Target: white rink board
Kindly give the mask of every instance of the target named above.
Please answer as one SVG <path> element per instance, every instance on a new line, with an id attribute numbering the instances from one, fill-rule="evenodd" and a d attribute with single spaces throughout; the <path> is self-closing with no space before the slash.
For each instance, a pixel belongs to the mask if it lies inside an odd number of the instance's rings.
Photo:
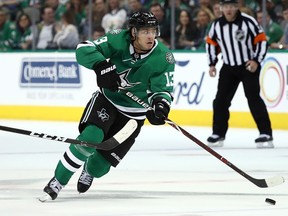
<path id="1" fill-rule="evenodd" d="M 174 83 L 175 81 L 175 90 L 174 109 L 181 109 L 204 110 L 212 110 L 212 102 L 215 96 L 217 89 L 219 71 L 220 71 L 222 65 L 221 56 L 219 56 L 219 60 L 216 66 L 217 72 L 217 76 L 213 78 L 210 77 L 208 72 L 209 68 L 206 63 L 206 55 L 203 53 L 194 54 L 184 53 L 174 53 L 177 62 Z M 274 53 L 272 54 L 268 54 L 264 61 L 259 80 L 261 88 L 261 95 L 270 112 L 281 112 L 288 113 L 288 80 L 287 76 L 288 70 L 287 53 Z M 249 111 L 248 105 L 244 93 L 242 82 L 240 84 L 233 100 L 230 110 L 233 111 Z"/>
<path id="2" fill-rule="evenodd" d="M 75 58 L 75 53 L 50 52 L 42 53 L 0 53 L 0 66 L 2 74 L 0 81 L 0 105 L 13 106 L 23 106 L 27 105 L 36 106 L 62 106 L 81 107 L 85 105 L 90 98 L 93 92 L 97 89 L 95 76 L 94 72 L 78 65 L 77 72 L 72 74 L 68 72 L 63 79 L 63 83 L 59 83 L 61 79 L 60 75 L 62 74 L 60 68 L 57 75 L 52 69 L 54 61 L 56 66 L 62 66 L 69 63 L 65 70 L 76 69 L 69 66 L 74 62 L 74 66 L 77 65 Z M 175 58 L 177 63 L 175 71 L 175 100 L 173 106 L 174 109 L 199 110 L 211 110 L 213 105 L 211 105 L 216 93 L 218 78 L 211 78 L 208 74 L 207 58 L 205 53 L 179 53 L 174 53 Z M 287 53 L 272 53 L 267 55 L 263 69 L 261 73 L 260 82 L 263 88 L 261 93 L 267 105 L 270 112 L 277 112 L 288 113 L 287 67 L 288 69 Z M 231 111 L 249 111 L 248 107 L 241 84 L 232 102 Z M 48 73 L 43 72 L 36 74 L 43 77 L 43 82 L 39 81 L 41 79 L 34 79 L 27 75 L 27 68 L 33 68 L 35 72 L 37 67 L 32 65 L 35 64 L 42 68 L 51 69 Z M 216 68 L 219 70 L 221 65 L 221 56 Z M 30 60 L 32 67 L 26 67 Z M 75 76 L 79 82 L 73 83 Z"/>

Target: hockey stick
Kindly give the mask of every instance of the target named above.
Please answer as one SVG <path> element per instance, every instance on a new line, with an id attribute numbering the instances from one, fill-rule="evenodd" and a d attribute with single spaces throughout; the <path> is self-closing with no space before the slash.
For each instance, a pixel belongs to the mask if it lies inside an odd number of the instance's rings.
<path id="1" fill-rule="evenodd" d="M 264 179 L 256 179 L 252 177 L 237 167 L 225 158 L 212 149 L 208 146 L 179 126 L 171 120 L 167 118 L 165 121 L 167 123 L 174 128 L 179 131 L 184 135 L 214 156 L 234 170 L 245 178 L 247 179 L 254 184 L 259 187 L 264 188 L 276 186 L 280 184 L 284 183 L 285 179 L 281 176 L 276 176 Z"/>
<path id="2" fill-rule="evenodd" d="M 4 126 L 0 126 L 0 130 L 6 131 L 9 132 L 21 134 L 44 139 L 57 141 L 67 143 L 79 145 L 87 147 L 90 147 L 101 150 L 110 150 L 116 147 L 126 140 L 136 129 L 137 128 L 137 124 L 136 120 L 132 119 L 130 119 L 123 128 L 112 137 L 100 143 L 92 143 L 64 137 L 58 136 L 49 135 L 49 134 L 35 132 L 21 129 Z"/>
<path id="3" fill-rule="evenodd" d="M 281 184 L 284 183 L 285 179 L 281 176 L 276 176 L 264 179 L 257 179 L 252 177 L 237 167 L 225 158 L 212 149 L 208 146 L 192 135 L 181 127 L 171 120 L 167 118 L 165 121 L 168 124 L 191 140 L 204 149 L 221 161 L 228 166 L 248 180 L 257 186 L 261 188 L 264 188 L 276 186 Z M 132 93 L 126 90 L 121 88 L 120 90 L 124 92 L 128 97 L 142 105 L 145 108 L 147 108 L 147 104 L 145 103 L 139 98 Z M 153 108 L 148 106 L 148 109 L 153 109 Z"/>

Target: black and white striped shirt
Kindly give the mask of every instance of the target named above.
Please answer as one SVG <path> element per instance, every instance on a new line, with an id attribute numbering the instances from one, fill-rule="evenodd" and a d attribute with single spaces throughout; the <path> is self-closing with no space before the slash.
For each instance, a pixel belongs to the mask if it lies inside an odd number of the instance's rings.
<path id="1" fill-rule="evenodd" d="M 216 65 L 218 60 L 217 56 L 221 51 L 224 64 L 232 66 L 238 66 L 244 64 L 249 60 L 254 60 L 260 63 L 264 58 L 267 52 L 268 45 L 267 41 L 266 36 L 262 28 L 253 17 L 239 11 L 236 19 L 232 22 L 228 22 L 223 16 L 215 20 L 212 24 L 206 39 L 206 49 L 208 56 L 208 62 L 209 66 Z"/>

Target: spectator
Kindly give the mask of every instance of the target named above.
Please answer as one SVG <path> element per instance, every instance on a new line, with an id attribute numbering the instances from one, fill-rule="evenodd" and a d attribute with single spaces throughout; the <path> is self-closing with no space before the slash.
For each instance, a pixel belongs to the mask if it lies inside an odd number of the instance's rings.
<path id="1" fill-rule="evenodd" d="M 278 17 L 275 10 L 275 5 L 273 1 L 271 0 L 267 0 L 266 3 L 266 8 L 267 12 L 269 15 L 272 21 L 273 20 L 275 22 L 279 23 Z M 263 10 L 262 1 L 260 2 L 261 8 L 260 10 L 264 11 Z"/>
<path id="2" fill-rule="evenodd" d="M 128 9 L 128 16 L 126 17 L 130 17 L 134 12 L 139 11 L 143 9 L 143 7 L 141 3 L 141 0 L 128 0 L 128 6 L 127 11 Z"/>
<path id="3" fill-rule="evenodd" d="M 38 49 L 46 49 L 51 42 L 52 42 L 54 37 L 56 33 L 56 24 L 54 16 L 54 11 L 52 7 L 47 6 L 45 7 L 44 7 L 41 14 L 42 18 L 42 22 L 37 25 L 38 33 L 38 39 L 36 47 Z"/>
<path id="4" fill-rule="evenodd" d="M 222 16 L 222 12 L 220 3 L 219 2 L 215 2 L 217 3 L 213 4 L 212 9 L 213 14 L 215 18 L 218 18 Z"/>
<path id="5" fill-rule="evenodd" d="M 121 8 L 120 7 L 120 1 L 118 0 L 108 0 L 108 13 L 104 15 L 101 25 L 105 29 L 105 33 L 109 32 L 110 30 L 119 29 L 123 28 L 127 18 L 127 13 L 125 9 Z"/>
<path id="6" fill-rule="evenodd" d="M 152 6 L 151 5 L 155 3 L 158 3 L 162 6 L 160 7 L 164 7 L 164 5 L 166 0 L 141 0 L 141 2 L 144 8 L 148 10 L 150 10 L 148 9 Z"/>
<path id="7" fill-rule="evenodd" d="M 22 1 L 18 0 L 1 0 L 0 3 L 0 8 L 4 8 L 8 10 L 6 11 L 9 11 L 9 17 L 10 21 L 15 21 L 16 19 L 16 17 L 20 7 L 20 2 Z"/>
<path id="8" fill-rule="evenodd" d="M 39 23 L 41 18 L 41 16 L 40 11 L 43 5 L 43 1 L 39 0 L 22 0 L 21 3 L 20 8 L 20 10 L 17 15 L 18 18 L 19 14 L 24 13 L 28 15 L 32 24 L 35 23 Z"/>
<path id="9" fill-rule="evenodd" d="M 45 7 L 49 7 L 53 8 L 55 21 L 58 22 L 62 21 L 61 20 L 61 18 L 63 14 L 67 9 L 65 5 L 60 3 L 59 0 L 45 0 Z"/>
<path id="10" fill-rule="evenodd" d="M 31 21 L 28 15 L 24 13 L 23 13 L 19 15 L 16 22 L 16 39 L 13 44 L 14 48 L 14 49 L 18 49 L 25 50 L 31 49 L 31 46 L 33 38 L 33 32 L 31 26 Z"/>
<path id="11" fill-rule="evenodd" d="M 283 15 L 282 15 L 284 19 L 283 20 L 281 24 L 281 30 L 282 28 L 284 32 L 282 37 L 279 42 L 276 43 L 276 42 L 273 43 L 269 46 L 273 49 L 288 49 L 288 5 L 284 7 L 283 8 Z"/>
<path id="12" fill-rule="evenodd" d="M 150 11 L 152 12 L 157 19 L 159 23 L 160 29 L 160 37 L 156 38 L 163 43 L 168 47 L 170 47 L 170 42 L 171 32 L 170 21 L 166 19 L 165 20 L 165 15 L 163 7 L 158 3 L 152 3 L 150 7 Z"/>
<path id="13" fill-rule="evenodd" d="M 176 32 L 175 36 L 176 40 L 175 47 L 177 49 L 186 49 L 190 50 L 193 48 L 195 48 L 195 42 L 197 31 L 195 24 L 192 20 L 190 13 L 186 10 L 181 10 L 180 13 L 179 19 L 179 23 L 176 28 Z"/>
<path id="14" fill-rule="evenodd" d="M 191 12 L 189 7 L 187 5 L 183 4 L 181 0 L 167 0 L 165 3 L 163 8 L 164 8 L 165 18 L 170 24 L 171 20 L 171 11 L 172 11 L 171 7 L 174 2 L 175 17 L 175 21 L 176 25 L 179 24 L 180 11 L 184 9 L 190 12 Z"/>
<path id="15" fill-rule="evenodd" d="M 266 26 L 264 27 L 266 35 L 268 39 L 268 42 L 269 48 L 272 43 L 278 43 L 282 37 L 283 35 L 283 30 L 282 30 L 280 25 L 273 21 L 267 11 L 266 14 Z M 257 22 L 260 24 L 258 25 L 262 25 L 263 19 L 263 12 L 261 11 L 257 11 L 256 15 L 257 19 Z"/>
<path id="16" fill-rule="evenodd" d="M 15 25 L 14 23 L 8 20 L 7 12 L 2 8 L 1 10 L 0 8 L 0 51 L 4 51 L 11 50 L 13 46 L 13 42 L 15 39 L 16 38 Z"/>
<path id="17" fill-rule="evenodd" d="M 207 8 L 211 11 L 213 11 L 212 4 L 213 3 L 209 0 L 198 0 L 198 4 L 196 4 L 193 8 L 192 13 L 191 11 L 192 16 L 191 14 L 193 20 L 196 20 L 197 19 L 197 15 L 201 7 L 202 9 L 203 7 Z"/>
<path id="18" fill-rule="evenodd" d="M 126 9 L 127 13 L 127 19 L 124 25 L 124 27 L 128 26 L 129 17 L 135 12 L 138 11 L 144 10 L 144 8 L 142 4 L 141 5 L 141 0 L 128 0 L 128 4 L 125 4 L 127 5 L 123 7 Z"/>
<path id="19" fill-rule="evenodd" d="M 280 24 L 280 25 L 283 30 L 288 22 L 288 4 L 287 2 L 287 6 L 284 6 L 282 12 L 282 18 L 283 18 Z"/>
<path id="20" fill-rule="evenodd" d="M 93 38 L 91 39 L 96 40 L 100 37 L 104 36 L 105 35 L 105 31 L 103 27 L 102 26 L 99 26 L 95 27 L 95 28 L 93 32 L 93 37 L 92 35 Z"/>
<path id="21" fill-rule="evenodd" d="M 210 28 L 211 23 L 215 18 L 212 12 L 209 8 L 205 7 L 200 7 L 197 14 L 196 24 L 197 30 L 197 37 L 195 40 L 195 47 L 198 49 L 204 49 L 205 47 L 205 39 L 208 32 L 209 26 Z"/>
<path id="22" fill-rule="evenodd" d="M 74 13 L 70 11 L 66 11 L 62 16 L 61 21 L 62 25 L 61 28 L 56 28 L 57 33 L 56 34 L 54 37 L 53 42 L 59 49 L 75 49 L 77 45 L 79 42 L 79 34 L 76 25 L 74 25 L 75 21 Z"/>
<path id="23" fill-rule="evenodd" d="M 101 25 L 102 21 L 102 20 L 104 16 L 107 12 L 106 3 L 105 5 L 106 1 L 107 0 L 95 0 L 92 12 L 92 24 L 95 26 L 93 27 Z M 87 17 L 86 18 L 87 20 Z"/>
<path id="24" fill-rule="evenodd" d="M 279 23 L 279 22 L 281 23 L 285 18 L 283 16 L 283 11 L 287 8 L 288 4 L 288 1 L 286 0 L 275 0 L 273 1 L 275 5 L 273 9 L 277 17 L 277 18 L 276 22 Z"/>
<path id="25" fill-rule="evenodd" d="M 239 2 L 243 3 L 241 4 L 242 8 L 244 6 L 251 9 L 253 11 L 257 11 L 261 10 L 260 3 L 260 1 L 250 0 L 243 0 Z"/>
<path id="26" fill-rule="evenodd" d="M 105 15 L 107 10 L 106 9 L 105 0 L 94 0 L 96 1 L 92 4 L 92 8 L 88 3 L 85 7 L 85 12 L 86 16 L 83 19 L 83 23 L 81 24 L 81 28 L 78 30 L 80 39 L 82 41 L 84 41 L 93 36 L 91 35 L 89 35 L 96 27 L 101 26 L 102 19 L 104 15 Z M 92 19 L 91 27 L 89 22 L 90 21 L 89 16 L 90 16 L 89 13 L 91 9 L 92 14 L 91 21 Z"/>
<path id="27" fill-rule="evenodd" d="M 288 23 L 287 23 L 284 29 L 284 34 L 281 41 L 279 41 L 283 44 L 284 48 L 283 46 L 284 49 L 288 49 Z"/>
<path id="28" fill-rule="evenodd" d="M 87 16 L 84 2 L 79 0 L 70 0 L 69 3 L 68 5 L 67 3 L 67 10 L 68 10 L 74 13 L 75 19 L 75 23 L 74 23 L 77 27 L 79 33 L 82 34 L 83 30 L 83 28 L 85 21 L 87 18 Z"/>
<path id="29" fill-rule="evenodd" d="M 199 8 L 204 7 L 209 8 L 212 12 L 212 1 L 210 0 L 198 0 L 199 4 Z"/>

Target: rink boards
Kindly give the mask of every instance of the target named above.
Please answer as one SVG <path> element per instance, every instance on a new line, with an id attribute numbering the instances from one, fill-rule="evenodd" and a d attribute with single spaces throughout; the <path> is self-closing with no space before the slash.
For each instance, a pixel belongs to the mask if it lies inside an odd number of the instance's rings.
<path id="1" fill-rule="evenodd" d="M 78 121 L 86 104 L 90 98 L 93 92 L 97 89 L 94 72 L 84 68 L 76 63 L 74 52 L 32 52 L 26 53 L 24 52 L 16 53 L 0 53 L 0 64 L 3 75 L 0 80 L 0 86 L 1 90 L 0 99 L 0 118 L 7 119 L 57 120 L 70 121 Z M 208 75 L 207 57 L 204 52 L 175 52 L 174 55 L 176 61 L 176 65 L 174 79 L 174 100 L 170 117 L 172 119 L 179 124 L 187 125 L 210 126 L 212 121 L 212 103 L 216 93 L 218 77 L 212 78 Z M 262 65 L 262 69 L 259 81 L 261 86 L 261 95 L 267 106 L 271 119 L 273 128 L 282 129 L 288 129 L 288 82 L 287 73 L 288 63 L 284 59 L 288 57 L 286 52 L 280 53 L 268 53 L 268 54 Z M 255 124 L 250 113 L 243 90 L 242 85 L 240 85 L 233 100 L 230 108 L 231 116 L 229 123 L 231 127 L 255 128 Z M 218 72 L 222 63 L 220 58 L 217 66 Z"/>

